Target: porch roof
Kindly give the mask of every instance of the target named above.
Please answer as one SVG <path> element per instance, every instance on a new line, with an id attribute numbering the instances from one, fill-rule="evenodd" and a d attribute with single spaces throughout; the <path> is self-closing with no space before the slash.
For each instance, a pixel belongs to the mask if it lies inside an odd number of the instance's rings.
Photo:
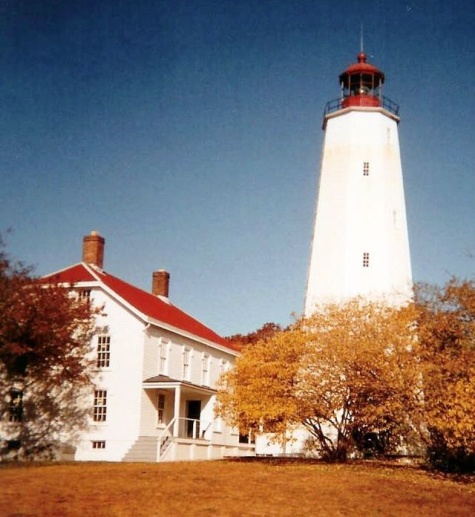
<path id="1" fill-rule="evenodd" d="M 160 388 L 163 389 L 168 389 L 172 388 L 181 387 L 195 391 L 203 392 L 209 394 L 214 394 L 218 391 L 209 387 L 192 383 L 188 381 L 175 379 L 169 377 L 164 375 L 159 375 L 147 379 L 143 381 L 143 387 L 147 389 L 156 389 Z"/>

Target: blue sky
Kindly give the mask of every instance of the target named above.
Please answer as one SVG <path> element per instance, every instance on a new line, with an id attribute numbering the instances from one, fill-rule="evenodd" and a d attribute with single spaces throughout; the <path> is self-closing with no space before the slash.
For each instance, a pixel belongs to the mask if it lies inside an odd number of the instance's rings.
<path id="1" fill-rule="evenodd" d="M 145 289 L 150 289 L 152 271 L 165 267 L 171 274 L 170 300 L 223 335 L 252 331 L 267 321 L 288 324 L 292 313 L 302 312 L 312 232 L 322 139 L 322 111 L 326 102 L 338 96 L 338 75 L 355 59 L 360 43 L 360 25 L 364 25 L 364 45 L 370 61 L 386 73 L 385 95 L 401 105 L 400 136 L 414 280 L 443 283 L 451 274 L 472 279 L 475 269 L 475 145 L 474 136 L 475 4 L 470 0 L 379 1 L 239 0 L 95 0 L 0 0 L 0 175 L 0 230 L 14 229 L 7 239 L 9 252 L 44 275 L 80 261 L 82 237 L 96 229 L 106 238 L 105 270 Z"/>

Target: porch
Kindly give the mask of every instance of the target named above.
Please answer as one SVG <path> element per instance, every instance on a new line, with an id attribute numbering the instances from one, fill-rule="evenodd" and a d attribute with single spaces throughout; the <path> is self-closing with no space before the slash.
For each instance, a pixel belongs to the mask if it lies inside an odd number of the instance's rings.
<path id="1" fill-rule="evenodd" d="M 142 408 L 142 418 L 140 435 L 124 456 L 122 461 L 147 461 L 152 462 L 220 459 L 226 456 L 254 455 L 254 445 L 239 443 L 239 436 L 236 431 L 228 427 L 219 419 L 215 418 L 214 409 L 216 391 L 208 387 L 195 385 L 189 382 L 176 380 L 161 375 L 146 380 L 143 384 L 144 393 Z"/>

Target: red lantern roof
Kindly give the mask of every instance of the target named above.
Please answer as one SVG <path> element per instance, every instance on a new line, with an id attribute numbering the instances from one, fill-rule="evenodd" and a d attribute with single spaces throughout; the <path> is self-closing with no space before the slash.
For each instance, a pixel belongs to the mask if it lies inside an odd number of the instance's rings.
<path id="1" fill-rule="evenodd" d="M 384 82 L 384 73 L 375 66 L 371 64 L 366 62 L 367 55 L 363 52 L 360 52 L 357 57 L 358 62 L 350 65 L 339 77 L 340 83 L 347 84 L 349 76 L 352 76 L 358 74 L 373 75 L 378 83 L 380 79 L 383 84 Z"/>

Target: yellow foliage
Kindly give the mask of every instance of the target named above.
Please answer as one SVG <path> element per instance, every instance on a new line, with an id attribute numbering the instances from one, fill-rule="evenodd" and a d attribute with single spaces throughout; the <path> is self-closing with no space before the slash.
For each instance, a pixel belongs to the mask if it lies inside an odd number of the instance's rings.
<path id="1" fill-rule="evenodd" d="M 474 282 L 461 282 L 453 278 L 445 287 L 437 288 L 424 286 L 419 289 L 417 299 L 421 363 L 424 394 L 424 417 L 428 431 L 428 443 L 432 446 L 441 447 L 446 451 L 452 451 L 457 454 L 475 455 L 475 286 Z"/>
<path id="2" fill-rule="evenodd" d="M 223 378 L 218 397 L 221 414 L 234 424 L 240 425 L 241 429 L 252 429 L 283 434 L 290 427 L 297 424 L 305 425 L 317 439 L 325 454 L 330 457 L 344 457 L 356 431 L 387 430 L 404 421 L 407 408 L 418 404 L 418 379 L 417 375 L 414 330 L 414 312 L 411 306 L 398 309 L 381 304 L 365 302 L 357 299 L 344 304 L 326 306 L 310 318 L 299 320 L 291 329 L 276 334 L 269 339 L 245 350 L 237 362 L 236 367 Z"/>
<path id="3" fill-rule="evenodd" d="M 296 400 L 293 393 L 300 360 L 306 346 L 305 335 L 299 330 L 293 329 L 277 333 L 268 340 L 259 342 L 255 345 L 244 349 L 243 354 L 238 358 L 234 369 L 228 372 L 221 378 L 218 396 L 219 404 L 218 410 L 231 424 L 240 426 L 241 431 L 258 430 L 263 426 L 268 431 L 284 433 L 287 425 L 294 422 L 297 414 Z"/>
<path id="4" fill-rule="evenodd" d="M 390 432 L 401 437 L 416 432 L 434 450 L 456 457 L 475 458 L 475 283 L 453 279 L 443 288 L 418 286 L 415 302 L 398 308 L 379 303 L 355 299 L 345 303 L 320 307 L 311 318 L 298 320 L 291 329 L 277 333 L 244 350 L 234 369 L 222 379 L 218 397 L 221 415 L 243 430 L 261 430 L 282 435 L 295 424 L 303 425 L 314 435 L 324 454 L 335 459 L 343 459 L 351 446 L 367 433 Z"/>

